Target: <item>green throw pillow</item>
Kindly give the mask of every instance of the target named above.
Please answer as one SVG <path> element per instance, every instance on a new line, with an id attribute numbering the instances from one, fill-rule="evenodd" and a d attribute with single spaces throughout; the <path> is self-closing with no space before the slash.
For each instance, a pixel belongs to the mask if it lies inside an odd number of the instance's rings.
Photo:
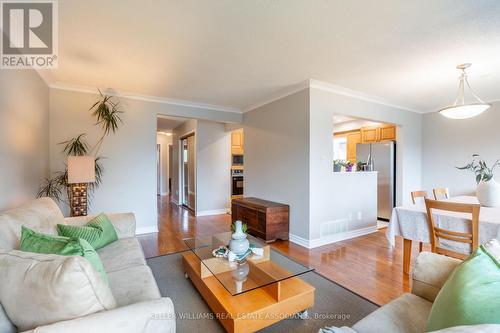
<path id="1" fill-rule="evenodd" d="M 105 214 L 101 214 L 90 220 L 85 226 L 79 226 L 58 224 L 57 228 L 59 236 L 74 237 L 82 238 L 86 240 L 97 250 L 117 240 L 118 238 L 114 227 L 107 216 Z"/>
<path id="2" fill-rule="evenodd" d="M 20 248 L 21 251 L 45 254 L 54 254 L 68 256 L 81 256 L 88 260 L 106 282 L 108 283 L 107 276 L 102 263 L 98 255 L 94 249 L 86 240 L 74 237 L 67 237 L 38 233 L 22 225 Z"/>
<path id="3" fill-rule="evenodd" d="M 456 326 L 465 325 L 494 324 L 500 324 L 500 263 L 488 252 L 484 246 L 480 246 L 472 255 L 458 266 L 452 273 L 438 294 L 432 307 L 428 320 L 427 327 L 428 332 Z"/>

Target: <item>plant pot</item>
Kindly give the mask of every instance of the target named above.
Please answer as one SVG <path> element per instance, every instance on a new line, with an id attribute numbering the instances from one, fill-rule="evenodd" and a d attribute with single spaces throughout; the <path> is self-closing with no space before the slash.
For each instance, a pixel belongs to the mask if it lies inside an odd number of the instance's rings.
<path id="1" fill-rule="evenodd" d="M 500 185 L 493 178 L 489 181 L 481 181 L 478 185 L 476 194 L 479 202 L 482 206 L 489 207 L 500 207 Z"/>

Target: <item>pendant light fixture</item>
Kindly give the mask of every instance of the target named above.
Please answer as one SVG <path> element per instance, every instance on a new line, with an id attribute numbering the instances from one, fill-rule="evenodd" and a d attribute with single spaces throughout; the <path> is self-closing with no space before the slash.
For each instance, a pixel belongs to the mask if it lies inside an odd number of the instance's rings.
<path id="1" fill-rule="evenodd" d="M 466 119 L 474 117 L 480 114 L 489 108 L 491 104 L 488 104 L 481 100 L 473 91 L 467 79 L 466 69 L 472 65 L 469 62 L 464 64 L 459 64 L 456 68 L 462 71 L 459 77 L 459 83 L 458 94 L 457 98 L 452 106 L 446 107 L 440 110 L 439 109 L 439 113 L 445 117 L 453 119 Z M 467 86 L 472 96 L 474 97 L 475 101 L 468 103 L 465 102 L 465 86 Z"/>

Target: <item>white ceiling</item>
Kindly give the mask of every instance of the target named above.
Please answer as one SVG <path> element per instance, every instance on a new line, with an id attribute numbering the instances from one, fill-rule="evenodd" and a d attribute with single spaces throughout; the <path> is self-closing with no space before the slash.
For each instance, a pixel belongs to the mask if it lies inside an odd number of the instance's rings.
<path id="1" fill-rule="evenodd" d="M 171 132 L 171 130 L 179 126 L 183 123 L 189 119 L 179 117 L 159 116 L 157 119 L 157 131 L 160 132 Z"/>
<path id="2" fill-rule="evenodd" d="M 471 61 L 470 82 L 478 95 L 487 101 L 500 100 L 500 0 L 425 0 L 413 1 L 391 0 L 185 0 L 65 0 L 59 2 L 59 69 L 50 72 L 53 82 L 93 87 L 106 87 L 139 94 L 211 104 L 243 110 L 290 86 L 311 78 L 379 97 L 406 108 L 422 112 L 433 111 L 454 101 L 457 86 L 455 64 Z"/>

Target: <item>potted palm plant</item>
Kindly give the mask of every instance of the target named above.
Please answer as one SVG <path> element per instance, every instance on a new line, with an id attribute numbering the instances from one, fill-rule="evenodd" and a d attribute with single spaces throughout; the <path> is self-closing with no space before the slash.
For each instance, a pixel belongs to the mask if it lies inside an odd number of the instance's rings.
<path id="1" fill-rule="evenodd" d="M 491 167 L 488 167 L 486 163 L 477 153 L 472 156 L 472 161 L 462 167 L 456 167 L 460 170 L 467 170 L 474 172 L 477 185 L 476 193 L 478 200 L 482 206 L 491 207 L 500 207 L 500 186 L 493 178 L 494 174 L 493 172 L 496 166 L 500 165 L 500 160 L 495 161 Z"/>

